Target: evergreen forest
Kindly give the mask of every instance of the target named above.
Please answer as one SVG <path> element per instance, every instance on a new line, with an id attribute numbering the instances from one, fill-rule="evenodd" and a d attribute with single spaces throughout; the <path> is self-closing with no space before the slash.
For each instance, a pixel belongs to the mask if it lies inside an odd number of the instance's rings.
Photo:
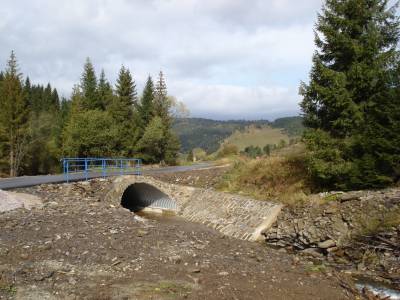
<path id="1" fill-rule="evenodd" d="M 50 83 L 46 85 L 34 84 L 29 77 L 23 77 L 20 71 L 15 53 L 11 52 L 6 69 L 0 73 L 0 173 L 11 176 L 44 174 L 60 172 L 60 157 L 140 157 L 147 163 L 164 163 L 171 164 L 175 162 L 180 145 L 178 139 L 172 131 L 174 98 L 168 96 L 164 74 L 160 72 L 156 81 L 150 75 L 140 96 L 138 92 L 135 81 L 129 69 L 122 66 L 114 86 L 107 80 L 104 70 L 98 76 L 89 58 L 85 62 L 80 81 L 73 88 L 70 99 L 60 97 L 56 89 Z"/>

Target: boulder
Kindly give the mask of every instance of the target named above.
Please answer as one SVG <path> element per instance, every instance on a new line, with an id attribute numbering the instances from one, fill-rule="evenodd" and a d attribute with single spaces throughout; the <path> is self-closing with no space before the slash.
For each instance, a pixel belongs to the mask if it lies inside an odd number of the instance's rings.
<path id="1" fill-rule="evenodd" d="M 34 207 L 41 207 L 42 205 L 42 200 L 38 197 L 33 195 L 22 193 L 8 192 L 1 190 L 0 191 L 0 212 L 10 211 L 16 209 L 20 208 L 24 208 L 29 210 L 33 208 Z"/>
<path id="2" fill-rule="evenodd" d="M 324 249 L 326 249 L 331 248 L 336 246 L 336 242 L 334 240 L 330 239 L 319 243 L 318 242 L 318 247 Z"/>

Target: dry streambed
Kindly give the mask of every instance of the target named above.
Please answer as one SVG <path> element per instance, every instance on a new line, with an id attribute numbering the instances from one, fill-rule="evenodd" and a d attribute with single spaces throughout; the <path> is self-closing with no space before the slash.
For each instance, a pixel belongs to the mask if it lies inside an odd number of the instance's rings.
<path id="1" fill-rule="evenodd" d="M 301 261 L 294 256 L 267 248 L 261 244 L 248 242 L 226 237 L 218 232 L 204 226 L 184 221 L 178 218 L 164 218 L 160 220 L 145 219 L 115 205 L 102 200 L 104 181 L 94 180 L 88 183 L 80 183 L 56 185 L 46 185 L 18 190 L 41 197 L 43 204 L 30 210 L 21 208 L 0 214 L 0 298 L 7 299 L 291 299 L 351 299 L 352 295 L 342 287 L 334 272 L 330 270 L 321 273 L 312 262 Z"/>

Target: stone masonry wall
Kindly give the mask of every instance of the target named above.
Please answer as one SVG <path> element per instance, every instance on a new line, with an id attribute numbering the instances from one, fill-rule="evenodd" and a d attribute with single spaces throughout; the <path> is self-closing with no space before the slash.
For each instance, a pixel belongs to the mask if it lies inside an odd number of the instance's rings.
<path id="1" fill-rule="evenodd" d="M 109 191 L 105 196 L 107 200 L 115 202 L 119 205 L 122 195 L 127 187 L 132 184 L 140 182 L 149 184 L 155 187 L 175 201 L 177 205 L 177 214 L 190 221 L 204 224 L 221 232 L 226 235 L 245 240 L 250 240 L 254 241 L 263 239 L 261 233 L 272 225 L 275 221 L 282 207 L 279 203 L 259 201 L 227 193 L 222 193 L 209 189 L 202 189 L 171 184 L 165 183 L 146 176 L 123 176 L 115 179 Z"/>
<path id="2" fill-rule="evenodd" d="M 264 202 L 231 194 L 217 192 L 213 190 L 208 190 L 196 189 L 189 200 L 180 212 L 183 217 L 189 221 L 201 223 L 213 228 L 229 236 L 245 240 L 259 240 L 261 237 L 260 233 L 264 229 L 268 228 L 275 220 L 281 208 L 280 205 L 270 202 Z"/>

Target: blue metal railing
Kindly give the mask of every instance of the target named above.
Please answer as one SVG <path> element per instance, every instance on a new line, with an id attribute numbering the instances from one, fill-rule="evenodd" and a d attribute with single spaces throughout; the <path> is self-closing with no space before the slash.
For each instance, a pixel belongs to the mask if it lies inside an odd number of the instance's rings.
<path id="1" fill-rule="evenodd" d="M 62 158 L 63 172 L 66 182 L 69 182 L 71 179 L 71 175 L 76 174 L 83 174 L 85 180 L 87 180 L 91 177 L 102 177 L 128 174 L 141 175 L 141 167 L 142 163 L 141 159 L 129 158 L 131 159 L 125 158 Z"/>

